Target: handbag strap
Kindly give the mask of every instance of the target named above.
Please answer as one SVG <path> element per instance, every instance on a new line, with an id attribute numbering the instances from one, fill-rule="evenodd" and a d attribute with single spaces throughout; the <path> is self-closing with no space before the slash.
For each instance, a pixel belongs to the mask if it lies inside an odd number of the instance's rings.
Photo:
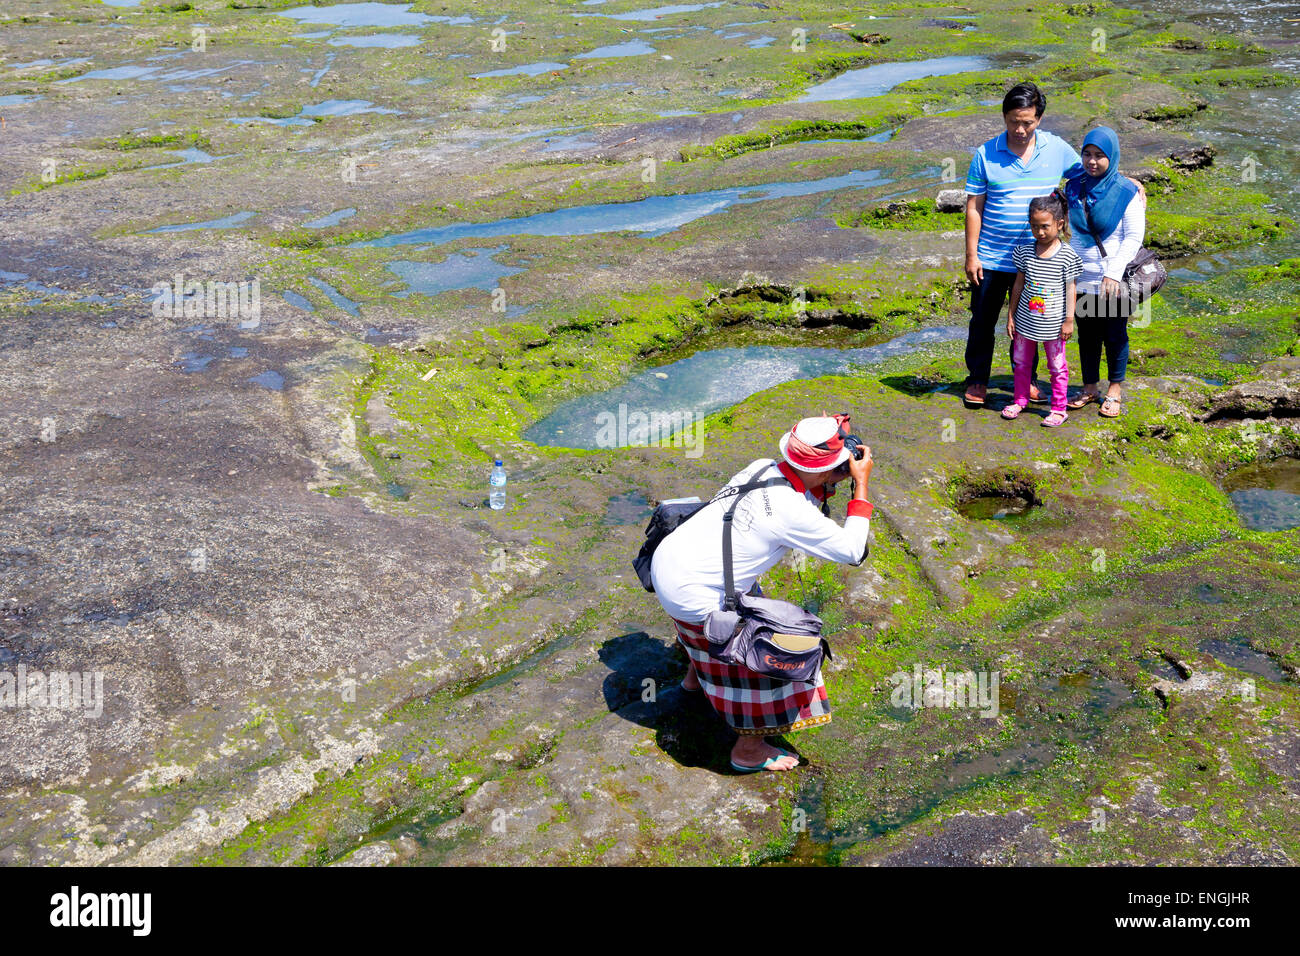
<path id="1" fill-rule="evenodd" d="M 1092 217 L 1088 215 L 1088 206 L 1083 207 L 1083 221 L 1088 223 L 1088 232 L 1092 234 L 1092 241 L 1097 243 L 1097 248 L 1100 248 L 1102 258 L 1109 259 L 1110 255 L 1097 232 L 1096 228 L 1092 224 Z"/>
<path id="2" fill-rule="evenodd" d="M 1081 200 L 1081 206 L 1086 224 L 1091 235 L 1099 249 L 1101 249 L 1104 258 L 1109 258 L 1109 254 L 1106 249 L 1091 220 L 1086 203 Z"/>
<path id="3" fill-rule="evenodd" d="M 724 608 L 729 611 L 734 611 L 737 603 L 735 593 L 732 554 L 732 520 L 736 509 L 742 497 L 752 490 L 789 482 L 783 476 L 750 482 L 740 486 L 735 491 L 735 502 L 723 514 L 723 525 L 722 551 L 724 575 Z"/>

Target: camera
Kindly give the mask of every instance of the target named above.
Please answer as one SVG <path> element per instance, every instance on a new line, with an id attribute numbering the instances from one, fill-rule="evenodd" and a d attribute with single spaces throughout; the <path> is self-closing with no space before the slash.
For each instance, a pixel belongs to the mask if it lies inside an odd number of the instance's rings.
<path id="1" fill-rule="evenodd" d="M 844 446 L 849 449 L 852 456 L 855 460 L 862 460 L 864 453 L 862 440 L 858 435 L 849 434 L 844 439 Z"/>

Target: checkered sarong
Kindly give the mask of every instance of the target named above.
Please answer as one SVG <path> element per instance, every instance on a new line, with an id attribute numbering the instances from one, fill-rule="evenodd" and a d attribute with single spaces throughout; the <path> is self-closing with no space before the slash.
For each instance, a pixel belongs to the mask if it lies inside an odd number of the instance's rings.
<path id="1" fill-rule="evenodd" d="M 696 674 L 710 703 L 734 731 L 743 735 L 775 735 L 831 722 L 831 717 L 827 693 L 819 670 L 814 682 L 787 682 L 764 677 L 744 666 L 728 664 L 714 659 L 708 651 L 709 643 L 701 624 L 692 624 L 672 619 L 680 642 L 693 663 Z"/>

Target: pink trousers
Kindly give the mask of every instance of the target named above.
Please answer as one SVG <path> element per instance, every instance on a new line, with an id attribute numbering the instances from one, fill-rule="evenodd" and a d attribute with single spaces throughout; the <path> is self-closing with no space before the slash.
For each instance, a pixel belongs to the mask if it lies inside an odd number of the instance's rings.
<path id="1" fill-rule="evenodd" d="M 1049 367 L 1052 392 L 1051 408 L 1055 412 L 1066 412 L 1067 391 L 1069 372 L 1066 356 L 1066 342 L 1058 339 L 1042 343 Z M 1039 343 L 1018 334 L 1013 338 L 1012 357 L 1014 380 L 1014 402 L 1024 407 L 1029 405 L 1030 374 L 1031 363 Z"/>

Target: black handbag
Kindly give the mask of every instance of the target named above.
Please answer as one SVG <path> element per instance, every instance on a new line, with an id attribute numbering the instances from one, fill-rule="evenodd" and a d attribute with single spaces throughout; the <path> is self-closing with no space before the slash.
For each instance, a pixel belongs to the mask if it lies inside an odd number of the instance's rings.
<path id="1" fill-rule="evenodd" d="M 646 539 L 633 562 L 633 566 L 645 590 L 653 594 L 654 590 L 651 574 L 652 561 L 655 550 L 670 533 L 704 507 L 708 503 L 697 501 L 660 503 L 655 509 L 645 532 Z"/>
<path id="2" fill-rule="evenodd" d="M 1129 316 L 1144 302 L 1163 287 L 1168 277 L 1166 269 L 1154 252 L 1144 246 L 1139 248 L 1133 259 L 1125 267 L 1121 280 L 1122 294 L 1127 296 L 1127 309 L 1121 311 L 1121 315 Z M 1104 257 L 1110 256 L 1092 224 L 1086 205 L 1083 210 L 1085 221 L 1094 240 Z"/>

